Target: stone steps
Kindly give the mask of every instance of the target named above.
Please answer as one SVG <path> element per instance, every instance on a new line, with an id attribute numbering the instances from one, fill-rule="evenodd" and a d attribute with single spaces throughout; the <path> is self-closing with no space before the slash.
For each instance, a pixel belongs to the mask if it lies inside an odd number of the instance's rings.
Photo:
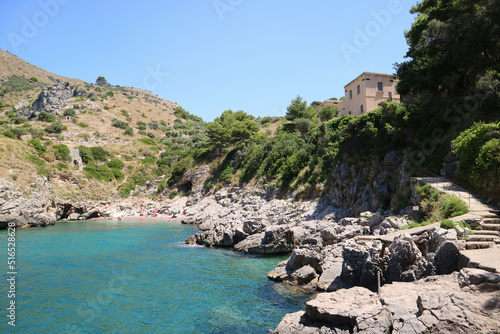
<path id="1" fill-rule="evenodd" d="M 500 224 L 500 218 L 498 217 L 494 218 L 483 218 L 483 222 L 485 223 L 492 224 Z"/>
<path id="2" fill-rule="evenodd" d="M 500 238 L 500 231 L 492 230 L 473 230 L 472 232 L 471 230 L 471 235 L 488 235 L 499 236 Z"/>
<path id="3" fill-rule="evenodd" d="M 484 234 L 486 235 L 472 234 L 474 235 L 469 235 L 467 239 L 467 242 L 491 242 L 500 243 L 500 238 L 496 235 L 492 235 Z"/>
<path id="4" fill-rule="evenodd" d="M 482 226 L 483 230 L 496 231 L 500 231 L 500 224 L 492 224 L 484 223 L 480 226 Z"/>
<path id="5" fill-rule="evenodd" d="M 466 249 L 470 250 L 473 249 L 485 249 L 493 247 L 496 244 L 493 242 L 467 242 L 466 245 Z"/>

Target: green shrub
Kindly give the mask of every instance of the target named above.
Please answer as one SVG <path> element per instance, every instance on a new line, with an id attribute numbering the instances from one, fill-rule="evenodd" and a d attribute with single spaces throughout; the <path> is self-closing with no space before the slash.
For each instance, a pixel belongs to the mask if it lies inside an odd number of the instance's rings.
<path id="1" fill-rule="evenodd" d="M 86 165 L 83 169 L 86 172 L 89 177 L 92 177 L 96 179 L 109 182 L 114 180 L 115 179 L 115 175 L 113 174 L 112 170 L 107 167 L 107 166 L 90 163 Z"/>
<path id="2" fill-rule="evenodd" d="M 471 128 L 461 133 L 453 142 L 454 148 L 454 153 L 459 157 L 460 161 L 458 166 L 457 175 L 461 178 L 471 183 L 477 187 L 488 189 L 493 192 L 500 192 L 500 122 L 487 124 L 481 123 L 475 123 Z"/>
<path id="3" fill-rule="evenodd" d="M 39 157 L 35 155 L 28 155 L 28 160 L 33 164 L 37 166 L 44 166 L 45 164 L 45 160 L 44 160 Z"/>
<path id="4" fill-rule="evenodd" d="M 38 116 L 37 119 L 39 121 L 48 122 L 52 122 L 56 121 L 56 117 L 54 114 L 48 113 L 44 111 L 41 111 Z"/>
<path id="5" fill-rule="evenodd" d="M 112 126 L 118 128 L 123 129 L 127 129 L 129 127 L 129 123 L 120 120 L 116 118 L 115 117 L 112 121 Z"/>
<path id="6" fill-rule="evenodd" d="M 449 229 L 455 228 L 455 224 L 452 220 L 446 219 L 447 220 L 443 220 L 440 225 L 442 227 L 440 228 Z"/>
<path id="7" fill-rule="evenodd" d="M 156 143 L 153 139 L 149 138 L 141 138 L 137 140 L 147 145 L 156 145 Z"/>
<path id="8" fill-rule="evenodd" d="M 28 132 L 25 128 L 19 127 L 15 128 L 11 128 L 10 131 L 14 134 L 17 139 L 21 139 L 22 136 L 27 134 Z"/>
<path id="9" fill-rule="evenodd" d="M 105 161 L 109 158 L 107 157 L 111 157 L 111 153 L 102 147 L 101 146 L 97 146 L 95 147 L 91 147 L 90 150 L 91 150 L 93 159 L 97 161 Z"/>
<path id="10" fill-rule="evenodd" d="M 123 114 L 126 118 L 130 118 L 130 116 L 128 112 L 129 111 L 123 110 L 121 110 L 122 116 Z"/>
<path id="11" fill-rule="evenodd" d="M 170 192 L 169 197 L 171 199 L 173 199 L 179 195 L 178 191 L 174 190 Z"/>
<path id="12" fill-rule="evenodd" d="M 69 108 L 65 110 L 64 111 L 63 115 L 66 116 L 74 116 L 76 115 L 76 111 L 72 108 Z"/>
<path id="13" fill-rule="evenodd" d="M 146 130 L 147 128 L 147 126 L 145 122 L 139 121 L 137 123 L 137 128 L 140 130 Z"/>
<path id="14" fill-rule="evenodd" d="M 154 165 L 155 163 L 156 162 L 154 157 L 145 157 L 145 158 L 140 160 L 142 164 L 147 165 Z"/>
<path id="15" fill-rule="evenodd" d="M 46 148 L 41 144 L 40 140 L 36 139 L 29 139 L 28 142 L 40 155 L 47 152 Z"/>
<path id="16" fill-rule="evenodd" d="M 129 126 L 125 129 L 124 134 L 128 136 L 132 136 L 134 135 L 134 131 L 132 127 Z"/>
<path id="17" fill-rule="evenodd" d="M 38 174 L 42 175 L 43 176 L 48 176 L 48 172 L 46 168 L 45 167 L 45 161 L 37 156 L 35 155 L 28 155 L 28 161 L 29 161 L 34 165 L 36 166 Z"/>
<path id="18" fill-rule="evenodd" d="M 57 160 L 66 161 L 71 161 L 70 155 L 70 150 L 67 145 L 61 144 L 57 144 L 52 147 L 54 154 Z"/>
<path id="19" fill-rule="evenodd" d="M 121 160 L 117 159 L 113 159 L 107 162 L 107 166 L 112 169 L 121 170 L 125 167 L 125 165 Z"/>
<path id="20" fill-rule="evenodd" d="M 60 162 L 59 161 L 56 165 L 56 168 L 59 170 L 69 170 L 69 166 L 67 164 Z"/>
<path id="21" fill-rule="evenodd" d="M 2 134 L 7 137 L 13 139 L 17 138 L 16 137 L 16 136 L 12 131 L 8 130 L 7 130 L 2 133 Z"/>
<path id="22" fill-rule="evenodd" d="M 233 174 L 233 167 L 229 166 L 220 174 L 219 178 L 222 183 L 227 184 L 231 183 L 232 178 Z"/>
<path id="23" fill-rule="evenodd" d="M 111 169 L 111 171 L 114 177 L 117 181 L 119 181 L 123 180 L 125 176 L 124 176 L 123 172 L 119 171 L 121 170 L 115 169 Z"/>
<path id="24" fill-rule="evenodd" d="M 24 117 L 14 117 L 13 119 L 13 123 L 17 125 L 22 124 L 24 124 L 29 121 Z"/>
<path id="25" fill-rule="evenodd" d="M 81 158 L 83 163 L 86 164 L 90 163 L 90 162 L 94 161 L 94 160 L 91 149 L 82 145 L 78 147 L 79 151 L 79 154 Z"/>
<path id="26" fill-rule="evenodd" d="M 83 128 L 85 128 L 89 127 L 89 124 L 84 122 L 78 122 L 77 125 Z"/>
<path id="27" fill-rule="evenodd" d="M 123 184 L 118 187 L 118 192 L 120 196 L 124 198 L 129 197 L 131 192 L 135 190 L 135 184 L 131 182 L 128 182 Z"/>
<path id="28" fill-rule="evenodd" d="M 46 133 L 58 134 L 62 133 L 65 130 L 67 130 L 67 127 L 63 125 L 60 121 L 58 121 L 48 126 L 44 129 Z"/>
<path id="29" fill-rule="evenodd" d="M 33 137 L 38 138 L 40 138 L 44 136 L 45 132 L 43 129 L 37 128 L 33 128 L 33 127 L 29 129 L 29 131 Z"/>
<path id="30" fill-rule="evenodd" d="M 463 215 L 469 212 L 468 207 L 466 203 L 455 196 L 449 194 L 445 194 L 441 196 L 439 203 L 439 207 L 443 217 L 446 218 L 450 218 L 458 216 Z"/>

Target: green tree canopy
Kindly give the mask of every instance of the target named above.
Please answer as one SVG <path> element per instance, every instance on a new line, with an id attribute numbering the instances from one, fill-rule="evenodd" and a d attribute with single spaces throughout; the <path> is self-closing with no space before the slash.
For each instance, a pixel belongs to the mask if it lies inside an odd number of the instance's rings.
<path id="1" fill-rule="evenodd" d="M 242 111 L 233 112 L 232 110 L 225 110 L 223 114 L 212 122 L 208 123 L 206 131 L 210 143 L 219 154 L 222 147 L 228 146 L 233 143 L 242 142 L 248 143 L 250 139 L 255 133 L 259 131 L 259 127 L 255 122 L 253 117 Z"/>
<path id="2" fill-rule="evenodd" d="M 337 116 L 338 112 L 338 108 L 336 106 L 332 105 L 328 105 L 322 108 L 318 111 L 318 115 L 321 121 L 324 122 L 325 122 Z"/>
<path id="3" fill-rule="evenodd" d="M 302 97 L 299 95 L 295 98 L 297 99 L 292 100 L 290 105 L 287 108 L 286 119 L 289 120 L 294 120 L 294 119 L 303 117 L 305 113 L 307 106 L 307 101 L 303 101 Z"/>
<path id="4" fill-rule="evenodd" d="M 108 86 L 109 84 L 105 78 L 106 77 L 100 76 L 96 79 L 96 84 L 100 86 Z"/>
<path id="5" fill-rule="evenodd" d="M 438 98 L 444 99 L 473 94 L 477 88 L 478 82 L 487 75 L 492 76 L 492 70 L 498 79 L 500 70 L 500 0 L 450 0 L 446 1 L 436 0 L 423 0 L 413 7 L 411 12 L 418 15 L 410 30 L 405 33 L 409 46 L 409 50 L 406 55 L 409 60 L 395 65 L 399 79 L 398 90 L 401 94 L 431 94 Z"/>

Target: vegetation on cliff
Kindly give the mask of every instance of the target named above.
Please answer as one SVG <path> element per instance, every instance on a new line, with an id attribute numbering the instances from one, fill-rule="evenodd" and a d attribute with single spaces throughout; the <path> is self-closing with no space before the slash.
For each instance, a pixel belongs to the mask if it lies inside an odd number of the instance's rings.
<path id="1" fill-rule="evenodd" d="M 30 140 L 31 151 L 21 159 L 35 166 L 38 173 L 63 180 L 75 177 L 80 186 L 95 182 L 109 190 L 103 194 L 82 194 L 95 197 L 118 193 L 124 197 L 139 193 L 137 187 L 151 187 L 150 196 L 184 193 L 190 189 L 179 189 L 184 173 L 205 164 L 210 165 L 210 177 L 205 183 L 205 190 L 218 189 L 224 185 L 263 182 L 304 198 L 324 194 L 332 181 L 332 172 L 343 162 L 367 169 L 393 152 L 409 175 L 439 173 L 444 160 L 460 159 L 457 177 L 492 194 L 499 191 L 500 113 L 499 10 L 496 1 L 453 0 L 446 3 L 426 0 L 411 9 L 417 16 L 412 28 L 406 34 L 409 46 L 406 62 L 395 64 L 399 91 L 414 100 L 410 105 L 384 101 L 378 109 L 364 115 L 336 117 L 338 111 L 333 107 L 324 108 L 318 114 L 316 101 L 309 104 L 299 96 L 291 100 L 285 117 L 256 118 L 241 111 L 226 110 L 212 122 L 206 123 L 180 106 L 138 89 L 109 85 L 104 77 L 99 77 L 95 85 L 67 80 L 66 89 L 78 88 L 78 94 L 69 99 L 59 112 L 40 111 L 35 119 L 28 122 L 23 111 L 32 109 L 35 98 L 44 85 L 62 82 L 45 73 L 29 79 L 17 72 L 1 82 L 0 124 L 2 136 L 14 139 Z M 63 146 L 78 148 L 85 167 L 80 171 L 68 158 Z M 408 203 L 408 192 L 403 189 L 392 189 L 393 198 L 401 207 Z M 79 193 L 67 186 L 61 193 L 73 199 Z"/>

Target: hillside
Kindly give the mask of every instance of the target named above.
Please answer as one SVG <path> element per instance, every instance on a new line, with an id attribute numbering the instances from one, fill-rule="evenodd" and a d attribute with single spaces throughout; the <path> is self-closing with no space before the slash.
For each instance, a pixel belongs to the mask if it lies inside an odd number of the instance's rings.
<path id="1" fill-rule="evenodd" d="M 80 200 L 106 198 L 115 194 L 121 181 L 115 181 L 111 188 L 107 182 L 89 178 L 85 171 L 69 163 L 67 157 L 59 157 L 52 148 L 63 144 L 70 148 L 75 148 L 79 146 L 104 148 L 109 153 L 109 157 L 123 158 L 126 162 L 125 176 L 138 169 L 144 169 L 145 164 L 139 162 L 145 158 L 158 156 L 160 151 L 177 139 L 160 143 L 160 139 L 165 139 L 165 131 L 173 131 L 178 140 L 188 140 L 190 136 L 179 133 L 174 128 L 186 120 L 175 115 L 175 108 L 180 108 L 177 104 L 160 98 L 152 93 L 131 87 L 102 86 L 86 83 L 81 80 L 65 78 L 32 65 L 5 51 L 0 50 L 0 125 L 4 134 L 0 139 L 2 155 L 0 162 L 0 177 L 14 179 L 20 187 L 28 189 L 39 174 L 50 176 L 54 187 L 55 194 L 64 199 Z M 43 104 L 55 118 L 43 121 L 38 117 L 34 117 L 28 122 L 24 116 L 33 114 L 33 106 L 37 100 L 43 100 Z M 59 133 L 47 133 L 44 129 L 59 122 L 66 129 Z M 45 152 L 38 151 L 28 141 L 40 141 Z M 204 126 L 202 120 L 197 118 L 195 124 L 190 124 L 187 128 Z M 79 90 L 78 95 L 68 97 L 66 93 L 73 90 Z M 39 99 L 43 89 L 50 89 L 44 99 Z M 147 170 L 142 174 L 147 178 L 154 179 Z M 59 100 L 54 103 L 54 93 Z M 15 134 L 13 138 L 8 138 L 11 133 Z M 191 130 L 192 135 L 198 130 Z M 59 90 L 51 89 L 59 86 Z"/>

